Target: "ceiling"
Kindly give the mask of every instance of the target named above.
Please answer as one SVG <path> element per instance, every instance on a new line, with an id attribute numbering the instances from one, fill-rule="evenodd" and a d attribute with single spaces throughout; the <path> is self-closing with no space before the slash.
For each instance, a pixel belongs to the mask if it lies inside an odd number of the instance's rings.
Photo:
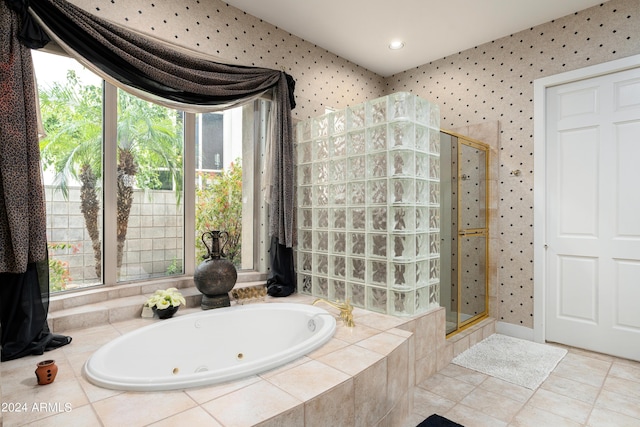
<path id="1" fill-rule="evenodd" d="M 224 0 L 229 4 L 350 61 L 385 77 L 444 57 L 599 4 L 607 0 L 373 0 Z M 399 50 L 391 50 L 388 46 L 391 40 L 403 40 L 406 46 Z"/>

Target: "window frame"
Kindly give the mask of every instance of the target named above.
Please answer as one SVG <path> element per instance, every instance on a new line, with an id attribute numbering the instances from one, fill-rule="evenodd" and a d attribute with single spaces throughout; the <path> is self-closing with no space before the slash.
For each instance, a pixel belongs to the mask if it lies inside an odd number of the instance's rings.
<path id="1" fill-rule="evenodd" d="M 187 278 L 193 275 L 200 260 L 196 260 L 195 254 L 196 170 L 197 117 L 195 113 L 183 112 L 183 204 L 183 271 L 179 274 L 132 279 L 118 280 L 117 263 L 117 184 L 116 176 L 118 143 L 117 136 L 118 114 L 118 87 L 102 79 L 102 112 L 103 116 L 102 131 L 102 215 L 101 234 L 102 256 L 102 277 L 94 284 L 88 284 L 79 288 L 57 292 L 61 294 L 143 282 L 159 283 L 176 278 Z M 242 142 L 242 159 L 243 171 L 251 171 L 250 196 L 245 195 L 245 180 L 243 175 L 243 230 L 251 230 L 251 233 L 243 233 L 243 259 L 251 256 L 252 268 L 245 268 L 245 261 L 239 273 L 253 273 L 266 274 L 269 268 L 268 255 L 268 209 L 263 193 L 262 176 L 268 126 L 270 102 L 266 99 L 259 99 L 243 105 Z M 44 50 L 44 53 L 58 55 L 54 53 Z"/>

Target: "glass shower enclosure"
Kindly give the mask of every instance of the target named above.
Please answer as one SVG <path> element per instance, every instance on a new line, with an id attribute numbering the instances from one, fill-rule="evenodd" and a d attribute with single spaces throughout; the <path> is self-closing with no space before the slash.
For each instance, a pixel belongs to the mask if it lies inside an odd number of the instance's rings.
<path id="1" fill-rule="evenodd" d="M 488 315 L 488 223 L 488 166 L 489 146 L 481 142 L 457 134 L 441 131 L 440 135 L 441 151 L 441 284 L 440 303 L 446 310 L 446 334 L 452 334 L 476 322 Z"/>

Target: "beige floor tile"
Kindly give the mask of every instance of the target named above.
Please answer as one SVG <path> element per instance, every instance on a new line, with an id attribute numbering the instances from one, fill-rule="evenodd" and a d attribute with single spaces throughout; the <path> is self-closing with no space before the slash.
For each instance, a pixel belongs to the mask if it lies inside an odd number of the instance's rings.
<path id="1" fill-rule="evenodd" d="M 588 427 L 640 427 L 640 419 L 631 417 L 620 413 L 601 408 L 596 407 L 591 414 L 587 424 Z"/>
<path id="2" fill-rule="evenodd" d="M 80 385 L 85 393 L 88 399 L 91 403 L 111 397 L 126 392 L 119 390 L 114 390 L 101 387 L 95 385 L 91 383 L 83 377 L 78 377 L 77 380 Z"/>
<path id="3" fill-rule="evenodd" d="M 466 382 L 437 373 L 420 384 L 419 387 L 425 389 L 455 402 L 459 402 L 476 387 L 475 386 Z"/>
<path id="4" fill-rule="evenodd" d="M 578 348 L 565 346 L 565 347 L 570 353 L 604 361 L 608 362 L 612 362 L 616 357 L 612 356 L 600 353 L 592 352 L 587 350 L 579 349 Z"/>
<path id="5" fill-rule="evenodd" d="M 105 427 L 119 427 L 125 425 L 129 427 L 144 426 L 159 421 L 168 417 L 196 406 L 195 402 L 182 391 L 174 392 L 127 392 L 92 403 L 94 408 Z"/>
<path id="6" fill-rule="evenodd" d="M 385 356 L 389 354 L 402 345 L 407 342 L 407 338 L 391 333 L 383 332 L 361 341 L 356 344 L 356 346 L 365 348 Z"/>
<path id="7" fill-rule="evenodd" d="M 26 382 L 25 387 L 17 391 L 6 393 L 3 390 L 3 398 L 8 402 L 18 402 L 24 405 L 27 411 L 21 412 L 9 412 L 4 414 L 4 426 L 20 425 L 47 417 L 60 412 L 61 407 L 63 413 L 68 406 L 72 410 L 88 404 L 89 402 L 86 395 L 81 387 L 75 377 L 71 378 L 56 378 L 53 383 L 46 385 L 37 385 L 34 374 L 34 379 L 29 378 Z M 48 406 L 43 408 L 43 404 Z M 3 383 L 5 379 L 3 375 Z"/>
<path id="8" fill-rule="evenodd" d="M 557 393 L 543 389 L 538 389 L 528 402 L 528 404 L 582 424 L 585 423 L 592 409 L 592 405 L 569 397 L 563 396 Z"/>
<path id="9" fill-rule="evenodd" d="M 450 410 L 444 414 L 445 417 L 466 427 L 496 427 L 507 426 L 507 423 L 491 416 L 479 412 L 475 409 L 461 404 L 457 404 Z"/>
<path id="10" fill-rule="evenodd" d="M 43 355 L 31 355 L 27 356 L 17 359 L 0 363 L 0 370 L 3 376 L 7 373 L 14 370 L 19 369 L 26 367 L 30 368 L 30 367 L 34 366 L 34 371 L 37 363 L 42 360 L 49 359 L 58 359 L 66 357 L 60 348 L 52 351 L 47 352 Z"/>
<path id="11" fill-rule="evenodd" d="M 302 405 L 301 401 L 275 386 L 265 381 L 261 381 L 220 397 L 202 405 L 202 407 L 225 427 L 244 426 L 251 426 L 274 417 L 283 412 L 289 411 L 298 406 Z"/>
<path id="12" fill-rule="evenodd" d="M 102 425 L 90 404 L 76 408 L 74 408 L 67 412 L 64 412 L 44 418 L 29 424 L 30 427 L 58 427 L 62 426 L 67 427 L 98 427 Z"/>
<path id="13" fill-rule="evenodd" d="M 199 404 L 205 403 L 222 396 L 256 383 L 264 381 L 258 376 L 250 376 L 250 377 L 240 380 L 213 385 L 205 387 L 192 388 L 185 390 L 185 393 L 193 399 Z"/>
<path id="14" fill-rule="evenodd" d="M 508 423 L 523 406 L 523 403 L 505 397 L 490 391 L 479 388 L 476 388 L 461 401 L 462 404 L 474 409 L 478 410 L 485 414 L 493 417 Z"/>
<path id="15" fill-rule="evenodd" d="M 83 375 L 82 370 L 83 372 L 83 367 L 86 362 L 91 356 L 95 352 L 90 351 L 85 353 L 75 353 L 67 355 L 67 359 L 72 369 L 72 371 L 76 377 L 80 377 Z"/>
<path id="16" fill-rule="evenodd" d="M 634 366 L 635 367 L 640 367 L 640 361 L 630 360 L 631 359 L 614 358 L 614 363 L 618 364 Z"/>
<path id="17" fill-rule="evenodd" d="M 526 405 L 515 417 L 513 421 L 509 425 L 513 427 L 581 427 L 582 424 L 547 411 L 543 409 L 528 405 Z"/>
<path id="18" fill-rule="evenodd" d="M 613 377 L 622 378 L 627 380 L 634 381 L 640 383 L 640 363 L 637 363 L 637 365 L 626 363 L 614 362 L 609 372 L 609 376 Z"/>
<path id="19" fill-rule="evenodd" d="M 384 358 L 384 356 L 379 353 L 356 346 L 349 346 L 328 354 L 317 359 L 320 362 L 353 376 L 358 374 L 370 366 Z"/>
<path id="20" fill-rule="evenodd" d="M 597 408 L 601 408 L 617 412 L 640 419 L 640 400 L 637 398 L 605 389 L 603 389 L 598 397 L 595 405 Z"/>
<path id="21" fill-rule="evenodd" d="M 456 402 L 418 387 L 414 391 L 414 412 L 425 418 L 433 414 L 442 414 L 451 409 L 456 403 Z"/>
<path id="22" fill-rule="evenodd" d="M 269 379 L 269 378 L 279 374 L 295 367 L 303 364 L 308 362 L 313 359 L 306 356 L 302 356 L 297 359 L 286 364 L 258 374 L 258 377 L 264 379 Z"/>
<path id="23" fill-rule="evenodd" d="M 450 364 L 438 373 L 475 385 L 479 385 L 489 377 L 488 375 L 469 369 L 463 367 L 458 365 Z"/>
<path id="24" fill-rule="evenodd" d="M 415 420 L 437 413 L 444 415 L 458 411 L 465 413 L 474 409 L 477 414 L 493 416 L 503 422 L 508 420 L 510 426 L 538 427 L 543 426 L 583 426 L 596 427 L 600 422 L 604 426 L 637 426 L 640 418 L 640 363 L 554 344 L 570 351 L 537 390 L 532 390 L 488 376 L 483 380 L 464 368 L 451 364 L 418 385 L 414 391 L 414 406 L 411 422 L 402 427 L 410 427 Z M 467 380 L 472 389 L 455 389 Z M 470 420 L 466 427 L 483 422 Z M 504 402 L 514 402 L 506 408 Z M 509 421 L 509 415 L 515 414 Z"/>
<path id="25" fill-rule="evenodd" d="M 635 399 L 640 400 L 640 383 L 626 379 L 610 376 L 606 378 L 603 389 L 626 395 Z"/>
<path id="26" fill-rule="evenodd" d="M 411 414 L 410 414 L 404 422 L 401 427 L 415 427 L 418 425 L 428 417 L 428 416 L 419 415 L 415 413 Z"/>
<path id="27" fill-rule="evenodd" d="M 358 322 L 359 324 L 383 331 L 396 327 L 404 323 L 404 319 L 387 315 L 372 312 L 368 312 L 365 314 L 358 316 Z"/>
<path id="28" fill-rule="evenodd" d="M 113 340 L 121 335 L 112 325 L 103 325 L 76 331 L 72 331 L 63 334 L 72 336 L 72 342 L 69 344 L 61 348 L 67 355 L 95 351 L 105 344 Z"/>
<path id="29" fill-rule="evenodd" d="M 573 398 L 590 404 L 594 403 L 600 392 L 600 387 L 597 387 L 579 382 L 556 375 L 552 373 L 543 383 L 540 387 L 567 397 Z"/>
<path id="30" fill-rule="evenodd" d="M 112 324 L 115 329 L 122 334 L 138 329 L 142 327 L 150 325 L 154 323 L 154 318 L 144 318 L 140 317 L 135 319 L 117 322 Z"/>
<path id="31" fill-rule="evenodd" d="M 362 325 L 357 325 L 358 327 L 353 328 L 345 327 L 340 325 L 336 330 L 334 337 L 335 338 L 352 344 L 373 336 L 379 333 L 379 330 Z"/>
<path id="32" fill-rule="evenodd" d="M 507 382 L 503 380 L 493 377 L 489 377 L 479 385 L 479 387 L 520 402 L 525 402 L 533 395 L 534 391 L 525 387 Z"/>
<path id="33" fill-rule="evenodd" d="M 316 359 L 332 352 L 340 349 L 350 345 L 349 343 L 338 339 L 334 337 L 325 344 L 318 349 L 308 354 L 307 357 L 311 359 Z"/>
<path id="34" fill-rule="evenodd" d="M 7 362 L 2 362 L 2 391 L 7 396 L 12 396 L 18 393 L 26 391 L 37 386 L 37 378 L 35 375 L 35 370 L 38 362 L 46 360 L 46 357 L 40 356 L 35 357 L 27 357 Z M 59 376 L 55 377 L 59 380 L 73 376 L 73 372 L 63 353 L 61 358 L 55 357 L 56 363 L 59 367 Z M 49 385 L 55 384 L 55 382 Z"/>
<path id="35" fill-rule="evenodd" d="M 338 370 L 317 361 L 312 360 L 304 364 L 291 369 L 283 373 L 270 378 L 268 381 L 302 401 L 306 401 L 317 396 L 338 385 L 350 379 L 350 376 Z"/>
<path id="36" fill-rule="evenodd" d="M 201 407 L 196 407 L 174 415 L 157 422 L 149 425 L 149 427 L 181 427 L 185 426 L 204 427 L 224 427 Z"/>
<path id="37" fill-rule="evenodd" d="M 553 373 L 559 376 L 596 387 L 601 387 L 606 377 L 611 364 L 610 362 L 603 361 L 569 353 L 565 357 L 557 366 L 554 370 Z"/>

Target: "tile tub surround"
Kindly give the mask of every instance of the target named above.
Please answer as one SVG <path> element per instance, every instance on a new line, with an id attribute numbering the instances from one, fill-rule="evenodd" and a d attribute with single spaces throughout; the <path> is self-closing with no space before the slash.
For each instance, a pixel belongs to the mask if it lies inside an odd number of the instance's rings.
<path id="1" fill-rule="evenodd" d="M 2 394 L 6 401 L 27 403 L 28 412 L 3 413 L 4 426 L 27 425 L 34 422 L 40 425 L 139 425 L 180 425 L 191 422 L 197 425 L 225 426 L 270 425 L 313 426 L 318 425 L 373 426 L 378 425 L 401 426 L 412 411 L 413 388 L 417 381 L 427 377 L 427 373 L 439 366 L 447 366 L 456 351 L 455 345 L 444 338 L 444 309 L 440 308 L 409 320 L 358 309 L 353 310 L 357 327 L 351 329 L 339 324 L 335 336 L 326 345 L 312 353 L 280 368 L 235 382 L 174 392 L 152 392 L 140 393 L 109 390 L 94 386 L 80 375 L 83 364 L 95 350 L 121 334 L 159 320 L 135 317 L 114 322 L 57 331 L 73 336 L 72 344 L 40 356 L 32 356 L 1 364 Z M 57 380 L 49 386 L 37 386 L 34 373 L 35 364 L 44 358 L 54 358 L 60 369 Z M 286 298 L 286 302 L 312 303 L 313 297 L 296 294 Z M 476 338 L 492 331 L 493 321 L 475 331 Z M 32 411 L 32 404 L 49 403 L 47 410 Z M 177 316 L 199 311 L 199 308 L 183 308 Z M 267 297 L 266 303 L 277 303 L 284 300 Z M 65 412 L 65 403 L 71 404 L 72 411 Z M 90 312 L 92 303 L 83 308 Z M 182 288 L 186 295 L 191 288 Z"/>

